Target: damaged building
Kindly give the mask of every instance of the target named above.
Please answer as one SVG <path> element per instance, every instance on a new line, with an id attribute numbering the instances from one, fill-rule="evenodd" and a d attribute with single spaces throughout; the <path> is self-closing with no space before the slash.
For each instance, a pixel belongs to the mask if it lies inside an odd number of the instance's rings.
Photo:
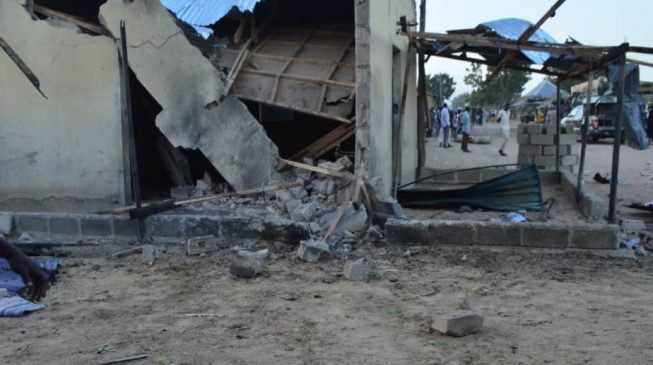
<path id="1" fill-rule="evenodd" d="M 417 11 L 413 0 L 382 0 L 294 1 L 284 0 L 195 2 L 176 0 L 124 0 L 62 1 L 37 0 L 0 2 L 0 35 L 6 50 L 0 53 L 0 139 L 0 201 L 16 198 L 73 198 L 123 204 L 132 202 L 135 177 L 144 199 L 169 198 L 171 189 L 196 185 L 198 180 L 209 180 L 222 188 L 242 191 L 285 180 L 286 161 L 334 160 L 346 156 L 354 162 L 354 171 L 359 177 L 380 177 L 387 192 L 401 182 L 415 181 L 418 164 L 416 58 L 407 38 L 398 34 L 397 21 L 402 17 L 413 20 Z M 129 70 L 121 70 L 120 22 L 126 23 Z M 133 134 L 130 130 L 128 114 L 133 115 Z M 137 159 L 129 159 L 132 147 Z M 135 160 L 138 174 L 132 175 Z"/>

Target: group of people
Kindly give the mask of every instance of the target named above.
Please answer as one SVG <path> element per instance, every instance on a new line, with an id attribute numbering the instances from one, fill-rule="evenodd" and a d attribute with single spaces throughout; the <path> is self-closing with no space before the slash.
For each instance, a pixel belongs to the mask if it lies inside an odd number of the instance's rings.
<path id="1" fill-rule="evenodd" d="M 458 134 L 462 134 L 462 139 L 461 150 L 467 153 L 472 152 L 469 150 L 470 136 L 472 129 L 472 120 L 471 107 L 466 104 L 464 109 L 456 112 L 451 111 L 445 102 L 439 109 L 431 108 L 431 135 L 439 139 L 442 134 L 440 147 L 445 148 L 451 148 L 450 138 L 455 138 Z M 499 114 L 499 120 L 503 141 L 498 153 L 502 156 L 507 156 L 505 149 L 510 137 L 510 121 L 509 104 L 505 104 Z M 476 123 L 481 124 L 483 118 L 482 111 L 474 113 Z"/>

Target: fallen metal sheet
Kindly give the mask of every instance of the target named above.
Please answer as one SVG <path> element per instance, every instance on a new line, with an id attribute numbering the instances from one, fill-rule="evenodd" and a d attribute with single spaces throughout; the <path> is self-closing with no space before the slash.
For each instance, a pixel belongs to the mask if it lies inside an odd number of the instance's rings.
<path id="1" fill-rule="evenodd" d="M 633 209 L 644 211 L 646 211 L 650 213 L 653 213 L 653 202 L 649 202 L 651 203 L 638 203 L 629 205 L 626 207 Z"/>
<path id="2" fill-rule="evenodd" d="M 535 166 L 530 166 L 515 172 L 462 189 L 443 190 L 423 189 L 398 190 L 397 199 L 402 206 L 410 208 L 435 209 L 457 208 L 463 205 L 467 205 L 474 208 L 498 211 L 517 211 L 521 210 L 532 211 L 543 211 L 543 203 L 541 185 L 538 171 Z"/>
<path id="3" fill-rule="evenodd" d="M 175 14 L 177 18 L 192 26 L 201 35 L 206 39 L 213 34 L 213 30 L 207 27 L 216 23 L 226 15 L 235 7 L 241 12 L 251 12 L 261 0 L 160 0 L 163 6 Z"/>

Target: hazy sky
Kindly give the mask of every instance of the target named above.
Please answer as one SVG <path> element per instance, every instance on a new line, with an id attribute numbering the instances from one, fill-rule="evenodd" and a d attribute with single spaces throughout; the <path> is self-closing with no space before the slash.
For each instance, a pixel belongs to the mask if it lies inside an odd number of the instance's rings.
<path id="1" fill-rule="evenodd" d="M 567 0 L 559 9 L 555 17 L 548 20 L 542 28 L 559 42 L 564 42 L 569 35 L 583 44 L 600 46 L 621 44 L 626 41 L 633 45 L 653 47 L 653 0 Z M 427 0 L 427 19 L 426 30 L 432 32 L 443 32 L 454 29 L 472 28 L 483 22 L 504 18 L 513 17 L 525 19 L 535 23 L 554 4 L 556 0 Z M 455 95 L 472 89 L 462 82 L 468 63 L 436 57 L 432 57 L 426 66 L 427 73 L 445 72 L 451 74 L 457 83 Z M 642 81 L 653 81 L 653 68 L 640 67 Z M 529 92 L 544 76 L 532 74 L 532 79 L 526 86 L 525 92 Z M 653 57 L 629 52 L 628 57 L 653 63 Z"/>

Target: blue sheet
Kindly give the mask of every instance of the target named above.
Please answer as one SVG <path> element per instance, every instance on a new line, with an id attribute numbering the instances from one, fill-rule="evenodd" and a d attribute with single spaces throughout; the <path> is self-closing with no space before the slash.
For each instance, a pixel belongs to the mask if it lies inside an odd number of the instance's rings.
<path id="1" fill-rule="evenodd" d="M 19 317 L 31 312 L 37 311 L 45 308 L 45 305 L 40 303 L 33 303 L 17 295 L 9 293 L 0 289 L 0 317 Z"/>
<path id="2" fill-rule="evenodd" d="M 19 317 L 31 312 L 37 311 L 46 308 L 44 304 L 31 302 L 17 295 L 18 292 L 25 287 L 25 284 L 20 276 L 11 270 L 7 261 L 0 258 L 0 317 Z M 54 280 L 54 274 L 58 269 L 61 264 L 61 260 L 57 259 L 51 259 L 49 260 L 37 260 L 36 264 L 44 270 L 50 282 Z"/>

